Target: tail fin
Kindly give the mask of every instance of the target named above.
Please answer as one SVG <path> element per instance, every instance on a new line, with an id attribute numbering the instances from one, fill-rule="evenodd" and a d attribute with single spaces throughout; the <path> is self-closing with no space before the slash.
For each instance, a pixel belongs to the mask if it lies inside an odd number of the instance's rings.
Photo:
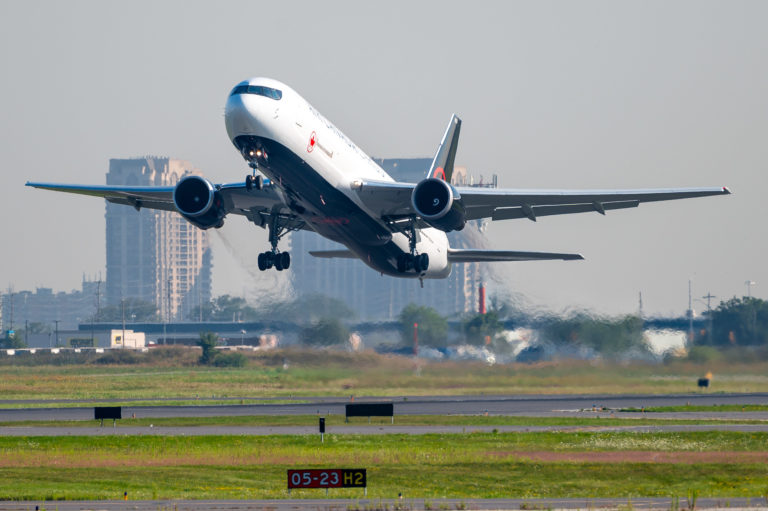
<path id="1" fill-rule="evenodd" d="M 426 178 L 435 178 L 443 180 L 450 183 L 453 174 L 455 157 L 457 149 L 461 125 L 461 120 L 454 114 L 451 119 L 438 149 L 436 153 Z"/>

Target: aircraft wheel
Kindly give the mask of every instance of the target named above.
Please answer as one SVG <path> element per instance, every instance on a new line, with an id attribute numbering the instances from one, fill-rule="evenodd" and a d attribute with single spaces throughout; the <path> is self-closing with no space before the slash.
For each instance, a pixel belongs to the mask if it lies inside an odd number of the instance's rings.
<path id="1" fill-rule="evenodd" d="M 280 259 L 280 263 L 283 269 L 285 270 L 289 269 L 290 265 L 290 256 L 289 252 L 283 252 L 279 254 L 278 254 L 277 258 Z"/>
<path id="2" fill-rule="evenodd" d="M 405 273 L 407 270 L 407 261 L 408 255 L 406 254 L 399 254 L 397 257 L 397 271 L 400 273 Z"/>
<path id="3" fill-rule="evenodd" d="M 274 266 L 277 271 L 281 271 L 284 269 L 283 266 L 283 261 L 282 254 L 273 254 Z"/>
<path id="4" fill-rule="evenodd" d="M 261 190 L 263 187 L 263 177 L 260 175 L 256 175 L 258 176 L 254 176 L 254 186 L 257 190 Z"/>
<path id="5" fill-rule="evenodd" d="M 417 264 L 419 268 L 417 269 L 418 273 L 426 272 L 429 266 L 429 258 L 428 254 L 424 253 L 417 256 L 416 257 Z"/>
<path id="6" fill-rule="evenodd" d="M 260 253 L 257 259 L 258 263 L 258 267 L 260 271 L 265 271 L 267 268 L 267 260 L 266 253 Z"/>
<path id="7" fill-rule="evenodd" d="M 252 190 L 254 186 L 255 176 L 249 174 L 249 175 L 246 176 L 245 181 L 245 186 L 248 191 Z"/>

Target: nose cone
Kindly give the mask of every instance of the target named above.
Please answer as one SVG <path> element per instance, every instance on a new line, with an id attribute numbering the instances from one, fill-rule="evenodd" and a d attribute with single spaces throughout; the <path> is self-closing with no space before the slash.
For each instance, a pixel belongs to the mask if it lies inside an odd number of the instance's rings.
<path id="1" fill-rule="evenodd" d="M 246 94 L 234 94 L 229 97 L 225 105 L 225 124 L 228 135 L 231 140 L 240 135 L 256 135 L 256 126 L 259 110 L 254 97 Z"/>

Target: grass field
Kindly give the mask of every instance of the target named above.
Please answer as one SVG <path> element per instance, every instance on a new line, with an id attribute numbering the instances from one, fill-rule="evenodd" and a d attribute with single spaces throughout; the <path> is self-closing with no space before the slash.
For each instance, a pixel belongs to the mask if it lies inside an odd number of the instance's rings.
<path id="1" fill-rule="evenodd" d="M 386 436 L 327 435 L 324 445 L 314 436 L 224 437 L 70 437 L 0 438 L 0 479 L 0 499 L 115 499 L 127 491 L 132 499 L 169 498 L 286 498 L 286 469 L 291 468 L 368 468 L 369 497 L 392 498 L 401 492 L 409 498 L 592 497 L 683 496 L 694 490 L 700 496 L 763 496 L 768 492 L 768 433 L 749 434 L 708 432 L 636 434 L 622 433 L 547 433 Z M 331 490 L 331 497 L 362 498 L 361 490 Z M 322 497 L 321 491 L 295 491 L 293 496 Z M 663 454 L 663 462 L 648 462 L 648 453 Z"/>
<path id="2" fill-rule="evenodd" d="M 394 425 L 401 426 L 465 426 L 469 427 L 516 426 L 528 427 L 535 426 L 556 426 L 593 428 L 611 426 L 677 425 L 704 424 L 710 425 L 733 424 L 764 424 L 768 421 L 745 419 L 667 419 L 648 417 L 631 418 L 591 417 L 532 417 L 510 416 L 454 415 L 400 415 L 395 418 Z M 186 427 L 209 426 L 318 426 L 318 415 L 260 415 L 256 416 L 181 417 L 167 418 L 125 418 L 117 422 L 116 427 Z M 73 420 L 71 421 L 22 421 L 0 422 L 0 427 L 93 427 L 99 424 L 96 420 Z M 320 414 L 325 418 L 327 427 L 347 425 L 379 427 L 387 427 L 393 425 L 390 418 L 374 417 L 369 421 L 365 418 L 351 418 L 347 423 L 343 415 L 332 415 Z M 113 427 L 107 420 L 107 425 Z"/>
<path id="3" fill-rule="evenodd" d="M 370 498 L 460 498 L 537 497 L 558 498 L 641 497 L 645 496 L 756 497 L 768 496 L 768 434 L 727 432 L 656 433 L 602 432 L 592 426 L 688 424 L 685 420 L 654 420 L 650 413 L 639 419 L 470 416 L 397 416 L 396 425 L 466 425 L 468 433 L 447 435 L 328 435 L 322 446 L 316 436 L 125 436 L 118 427 L 115 435 L 88 437 L 0 437 L 0 500 L 119 499 L 127 491 L 130 499 L 250 499 L 287 497 L 286 470 L 290 468 L 367 468 Z M 91 400 L 119 400 L 108 404 L 149 404 L 146 399 L 171 400 L 171 404 L 251 403 L 270 398 L 283 401 L 308 396 L 388 396 L 539 393 L 566 394 L 650 393 L 655 394 L 695 392 L 697 378 L 711 370 L 715 375 L 709 392 L 768 392 L 768 363 L 703 366 L 677 363 L 668 365 L 636 364 L 624 365 L 578 362 L 493 366 L 476 363 L 428 362 L 364 353 L 281 351 L 250 355 L 245 368 L 209 368 L 196 365 L 190 353 L 171 349 L 134 357 L 131 364 L 111 365 L 88 363 L 27 366 L 0 363 L 0 399 L 9 401 L 0 407 L 41 406 L 21 401 L 46 399 Z M 281 417 L 225 417 L 122 420 L 119 426 L 246 426 L 317 425 L 317 415 Z M 580 432 L 476 433 L 471 427 L 500 425 L 585 427 Z M 95 421 L 43 423 L 10 423 L 6 425 L 94 426 Z M 362 498 L 362 490 L 331 490 L 329 497 Z M 294 491 L 293 497 L 324 497 L 321 490 Z M 328 427 L 343 424 L 343 416 L 328 416 Z M 390 419 L 374 419 L 372 426 L 386 428 Z"/>
<path id="4" fill-rule="evenodd" d="M 231 397 L 247 399 L 312 396 L 390 396 L 476 394 L 572 393 L 605 394 L 630 392 L 655 394 L 697 392 L 696 380 L 710 370 L 715 374 L 708 392 L 768 392 L 768 363 L 740 364 L 721 363 L 714 366 L 699 366 L 685 363 L 616 365 L 591 362 L 575 362 L 501 365 L 491 366 L 479 363 L 429 362 L 372 353 L 316 352 L 285 350 L 249 355 L 249 366 L 242 368 L 208 368 L 189 364 L 189 354 L 173 355 L 183 350 L 166 349 L 136 356 L 134 365 L 105 365 L 96 364 L 25 366 L 0 364 L 0 399 L 13 400 L 38 399 L 119 399 L 125 401 L 153 398 L 168 398 L 185 401 Z"/>

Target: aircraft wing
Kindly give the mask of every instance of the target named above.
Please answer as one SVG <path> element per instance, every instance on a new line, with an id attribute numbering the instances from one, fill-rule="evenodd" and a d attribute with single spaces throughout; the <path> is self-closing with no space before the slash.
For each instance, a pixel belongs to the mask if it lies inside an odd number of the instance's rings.
<path id="1" fill-rule="evenodd" d="M 126 186 L 76 185 L 49 183 L 27 182 L 26 186 L 55 191 L 100 197 L 112 203 L 132 206 L 137 209 L 146 208 L 178 212 L 173 200 L 174 186 Z M 267 184 L 261 189 L 246 189 L 245 183 L 233 183 L 214 186 L 220 194 L 227 214 L 236 214 L 245 216 L 250 220 L 264 228 L 271 215 L 280 215 L 287 218 L 292 216 L 276 187 Z"/>
<path id="2" fill-rule="evenodd" d="M 526 218 L 534 221 L 541 216 L 594 212 L 602 214 L 610 210 L 636 207 L 641 203 L 730 194 L 730 190 L 726 187 L 612 190 L 564 190 L 504 189 L 473 187 L 454 187 L 461 197 L 466 210 L 466 220 L 488 218 L 499 220 Z M 385 218 L 395 219 L 405 217 L 418 216 L 411 203 L 411 194 L 416 184 L 393 182 L 371 182 L 357 183 L 354 188 L 365 205 Z"/>
<path id="3" fill-rule="evenodd" d="M 547 260 L 580 260 L 584 259 L 581 254 L 559 253 L 533 252 L 493 250 L 467 249 L 455 249 L 449 248 L 448 253 L 448 261 L 454 263 L 481 262 L 520 261 Z"/>

